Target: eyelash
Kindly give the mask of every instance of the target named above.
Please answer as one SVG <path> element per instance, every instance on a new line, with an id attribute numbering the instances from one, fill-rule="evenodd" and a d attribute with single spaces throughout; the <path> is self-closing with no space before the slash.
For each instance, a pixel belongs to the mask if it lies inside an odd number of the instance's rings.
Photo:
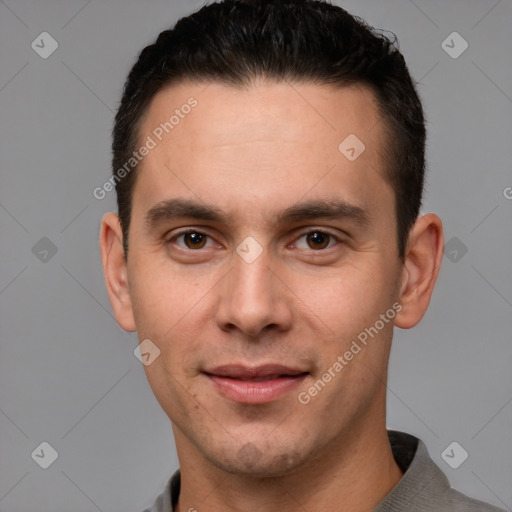
<path id="1" fill-rule="evenodd" d="M 325 252 L 332 248 L 336 245 L 342 242 L 339 237 L 327 231 L 322 230 L 318 229 L 310 229 L 310 230 L 303 232 L 297 237 L 295 242 L 308 235 L 314 233 L 319 233 L 323 235 L 326 235 L 330 238 L 329 241 L 328 247 L 321 249 L 309 249 L 309 252 L 314 253 L 318 253 Z M 169 245 L 176 241 L 180 237 L 184 236 L 184 235 L 193 233 L 208 237 L 209 239 L 213 240 L 213 237 L 194 228 L 190 228 L 176 234 L 166 242 L 166 245 Z M 204 248 L 195 249 L 185 248 L 178 246 L 182 250 L 190 252 L 199 252 Z M 337 243 L 329 247 L 331 240 L 333 240 Z"/>

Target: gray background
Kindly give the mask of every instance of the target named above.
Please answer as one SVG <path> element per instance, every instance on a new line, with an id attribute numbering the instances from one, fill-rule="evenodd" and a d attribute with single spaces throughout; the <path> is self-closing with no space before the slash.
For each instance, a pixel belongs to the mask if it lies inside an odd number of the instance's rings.
<path id="1" fill-rule="evenodd" d="M 0 0 L 0 155 L 1 173 L 0 202 L 0 303 L 1 313 L 0 404 L 0 510 L 5 512 L 138 511 L 151 504 L 177 465 L 170 423 L 151 393 L 140 362 L 133 356 L 137 335 L 124 333 L 114 322 L 103 283 L 97 241 L 102 214 L 115 208 L 114 194 L 99 202 L 91 193 L 110 176 L 110 131 L 124 80 L 139 51 L 181 16 L 203 5 L 201 1 L 70 1 Z M 512 506 L 512 342 L 512 219 L 512 141 L 511 2 L 506 0 L 353 0 L 338 3 L 377 27 L 395 32 L 425 105 L 429 132 L 429 178 L 424 210 L 439 213 L 444 220 L 446 240 L 452 239 L 429 311 L 420 325 L 411 331 L 396 331 L 390 371 L 388 426 L 418 435 L 457 489 L 509 510 Z M 43 440 L 54 446 L 59 458 L 47 469 L 40 468 L 30 455 Z M 51 56 L 43 60 L 30 46 L 42 31 L 48 31 L 60 46 Z M 449 467 L 440 454 L 454 440 L 470 454 L 458 470 Z M 442 42 L 455 30 L 470 44 L 467 50 L 455 60 L 443 49 Z M 457 50 L 460 42 L 448 43 Z"/>

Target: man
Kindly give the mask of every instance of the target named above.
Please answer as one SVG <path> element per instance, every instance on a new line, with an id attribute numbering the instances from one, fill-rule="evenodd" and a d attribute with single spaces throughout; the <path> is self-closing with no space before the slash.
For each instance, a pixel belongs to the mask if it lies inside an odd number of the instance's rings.
<path id="1" fill-rule="evenodd" d="M 150 511 L 348 511 L 492 511 L 497 509 L 453 491 L 421 441 L 407 434 L 385 430 L 387 367 L 394 325 L 407 330 L 418 323 L 426 311 L 441 264 L 443 244 L 441 220 L 432 213 L 419 217 L 424 175 L 425 126 L 421 104 L 401 54 L 391 42 L 342 9 L 318 0 L 228 0 L 206 6 L 160 34 L 156 42 L 143 50 L 128 77 L 114 127 L 113 164 L 119 211 L 103 217 L 100 243 L 108 293 L 118 323 L 124 330 L 138 332 L 146 375 L 156 397 L 172 423 L 180 467 Z"/>

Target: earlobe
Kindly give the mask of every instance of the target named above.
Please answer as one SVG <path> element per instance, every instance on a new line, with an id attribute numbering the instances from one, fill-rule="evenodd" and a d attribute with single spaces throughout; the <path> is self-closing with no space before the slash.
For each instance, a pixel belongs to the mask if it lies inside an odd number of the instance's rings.
<path id="1" fill-rule="evenodd" d="M 428 214 L 418 218 L 409 235 L 407 250 L 404 263 L 403 274 L 400 292 L 400 302 L 403 308 L 395 319 L 395 326 L 406 329 L 418 324 L 424 315 L 428 307 L 440 269 L 442 258 L 444 241 L 442 223 L 439 217 L 433 214 Z"/>
<path id="2" fill-rule="evenodd" d="M 100 235 L 100 244 L 102 263 L 107 291 L 111 305 L 113 309 L 116 320 L 121 328 L 127 331 L 135 331 L 135 326 L 130 293 L 127 276 L 127 264 L 124 256 L 122 231 L 119 218 L 115 213 L 106 213 L 102 220 Z"/>

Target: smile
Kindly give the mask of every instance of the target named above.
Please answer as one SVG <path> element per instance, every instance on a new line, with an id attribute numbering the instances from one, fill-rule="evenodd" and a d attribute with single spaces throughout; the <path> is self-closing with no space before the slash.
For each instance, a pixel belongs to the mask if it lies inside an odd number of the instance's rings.
<path id="1" fill-rule="evenodd" d="M 226 365 L 204 372 L 204 373 L 219 393 L 229 399 L 242 404 L 263 404 L 275 401 L 297 388 L 310 373 L 301 370 L 278 365 L 268 365 L 252 368 L 239 365 Z"/>

